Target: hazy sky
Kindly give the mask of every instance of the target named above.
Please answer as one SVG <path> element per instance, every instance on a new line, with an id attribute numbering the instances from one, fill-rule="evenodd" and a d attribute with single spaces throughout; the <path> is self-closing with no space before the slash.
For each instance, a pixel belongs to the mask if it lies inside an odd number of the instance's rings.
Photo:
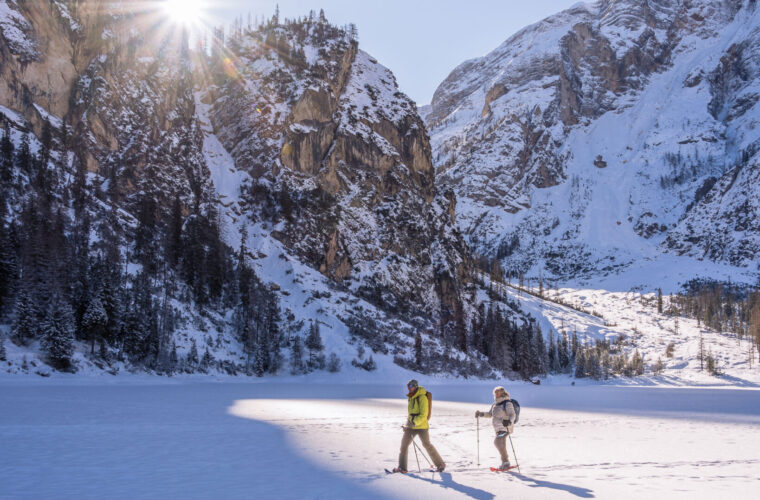
<path id="1" fill-rule="evenodd" d="M 283 17 L 292 18 L 308 14 L 309 10 L 324 8 L 327 18 L 334 24 L 342 25 L 352 22 L 358 26 L 360 47 L 393 71 L 397 78 L 400 88 L 419 104 L 429 103 L 436 88 L 457 65 L 468 59 L 484 55 L 496 47 L 518 30 L 575 4 L 578 0 L 392 0 L 377 1 L 355 0 L 208 0 L 210 14 L 217 18 L 232 19 L 238 14 L 270 17 L 278 3 Z"/>

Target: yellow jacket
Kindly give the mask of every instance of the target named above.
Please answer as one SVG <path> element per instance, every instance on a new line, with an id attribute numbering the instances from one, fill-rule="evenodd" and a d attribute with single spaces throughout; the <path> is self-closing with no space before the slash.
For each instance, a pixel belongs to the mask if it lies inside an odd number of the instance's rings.
<path id="1" fill-rule="evenodd" d="M 407 427 L 413 429 L 429 429 L 428 418 L 429 410 L 428 405 L 427 392 L 424 387 L 420 386 L 414 394 L 410 396 L 408 394 L 408 418 Z"/>

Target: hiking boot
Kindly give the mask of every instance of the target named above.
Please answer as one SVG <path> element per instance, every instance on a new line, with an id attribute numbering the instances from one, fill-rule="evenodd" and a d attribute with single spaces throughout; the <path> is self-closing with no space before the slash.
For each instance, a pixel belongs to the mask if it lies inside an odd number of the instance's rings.
<path id="1" fill-rule="evenodd" d="M 498 469 L 502 471 L 508 470 L 511 465 L 509 461 L 504 461 Z"/>
<path id="2" fill-rule="evenodd" d="M 406 474 L 407 472 L 407 470 L 406 469 L 402 469 L 398 467 L 397 467 L 392 470 L 393 473 L 399 473 Z"/>
<path id="3" fill-rule="evenodd" d="M 435 467 L 431 467 L 430 471 L 431 470 L 433 472 L 437 472 L 439 473 L 444 471 L 445 469 L 445 464 L 443 464 L 443 465 Z"/>

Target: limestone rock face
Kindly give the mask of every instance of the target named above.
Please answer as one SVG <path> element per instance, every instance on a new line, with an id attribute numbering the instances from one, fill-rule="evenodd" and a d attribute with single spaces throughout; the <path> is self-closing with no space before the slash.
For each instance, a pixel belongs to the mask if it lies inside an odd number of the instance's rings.
<path id="1" fill-rule="evenodd" d="M 117 191 L 130 194 L 148 193 L 164 206 L 177 195 L 188 207 L 210 199 L 210 189 L 200 148 L 201 139 L 195 118 L 191 61 L 181 34 L 171 30 L 159 10 L 128 10 L 130 6 L 90 0 L 86 1 L 19 2 L 5 1 L 5 7 L 15 13 L 26 37 L 26 43 L 21 49 L 6 40 L 11 31 L 3 29 L 7 44 L 0 44 L 0 56 L 3 60 L 0 83 L 0 105 L 21 113 L 39 135 L 46 120 L 57 127 L 65 123 L 71 143 L 67 145 L 75 154 L 75 160 L 86 164 L 89 171 L 100 174 L 119 187 Z"/>
<path id="2" fill-rule="evenodd" d="M 710 203 L 720 219 L 717 199 L 699 191 L 707 181 L 721 179 L 740 164 L 749 169 L 757 152 L 759 111 L 757 50 L 760 24 L 756 1 L 603 0 L 578 5 L 522 30 L 485 57 L 464 62 L 440 85 L 424 115 L 430 130 L 439 188 L 454 188 L 458 198 L 458 224 L 480 254 L 500 257 L 511 269 L 546 271 L 563 276 L 604 272 L 670 250 L 746 266 L 755 236 L 725 238 L 692 219 L 701 205 Z M 735 191 L 742 205 L 749 193 Z M 710 237 L 697 237 L 697 231 L 707 231 Z M 747 214 L 755 214 L 749 201 Z"/>
<path id="3" fill-rule="evenodd" d="M 393 75 L 342 33 L 329 26 L 267 30 L 241 36 L 228 44 L 235 56 L 236 77 L 209 89 L 215 96 L 209 115 L 216 135 L 235 160 L 236 166 L 251 176 L 246 200 L 252 223 L 274 216 L 276 238 L 328 277 L 376 303 L 403 313 L 439 314 L 444 310 L 453 311 L 461 301 L 461 287 L 468 281 L 471 267 L 466 248 L 449 215 L 455 200 L 436 193 L 429 138 L 413 103 L 399 91 Z"/>

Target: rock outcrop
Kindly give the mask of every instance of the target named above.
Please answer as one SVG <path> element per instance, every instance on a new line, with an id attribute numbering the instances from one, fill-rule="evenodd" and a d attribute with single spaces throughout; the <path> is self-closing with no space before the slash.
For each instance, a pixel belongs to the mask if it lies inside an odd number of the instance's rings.
<path id="1" fill-rule="evenodd" d="M 461 290 L 471 270 L 467 251 L 449 216 L 454 200 L 437 194 L 428 135 L 413 103 L 397 89 L 395 77 L 342 32 L 325 24 L 273 27 L 237 37 L 229 43 L 237 76 L 211 88 L 215 98 L 210 114 L 215 133 L 235 160 L 236 166 L 251 175 L 251 184 L 245 187 L 251 223 L 275 217 L 274 237 L 337 283 L 390 310 L 408 314 L 440 315 L 442 310 L 453 311 L 461 301 Z"/>

